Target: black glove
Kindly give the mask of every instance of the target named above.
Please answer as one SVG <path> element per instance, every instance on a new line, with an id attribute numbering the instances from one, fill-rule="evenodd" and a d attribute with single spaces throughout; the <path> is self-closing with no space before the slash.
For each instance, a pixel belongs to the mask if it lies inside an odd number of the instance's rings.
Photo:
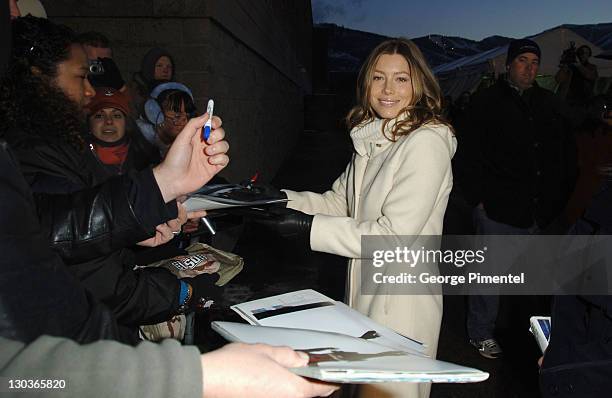
<path id="1" fill-rule="evenodd" d="M 188 284 L 192 287 L 192 296 L 187 304 L 190 310 L 197 311 L 202 311 L 210 307 L 214 303 L 219 304 L 222 297 L 223 287 L 215 285 L 219 278 L 218 272 L 213 274 L 201 274 L 192 278 L 183 278 L 182 281 Z"/>
<path id="2" fill-rule="evenodd" d="M 254 193 L 270 199 L 287 199 L 286 193 L 282 191 L 267 183 L 249 183 L 250 188 Z"/>
<path id="3" fill-rule="evenodd" d="M 88 79 L 94 88 L 99 87 L 108 87 L 113 88 L 117 90 L 121 89 L 125 84 L 125 83 L 118 68 L 113 59 L 109 58 L 98 58 L 98 60 L 102 65 L 104 71 L 102 74 L 96 75 L 90 73 L 88 76 Z"/>
<path id="4" fill-rule="evenodd" d="M 259 217 L 253 214 L 248 218 L 248 221 L 265 226 L 274 231 L 285 238 L 292 239 L 306 239 L 309 241 L 312 222 L 314 216 L 303 213 L 299 211 L 283 207 L 272 206 L 266 209 Z"/>

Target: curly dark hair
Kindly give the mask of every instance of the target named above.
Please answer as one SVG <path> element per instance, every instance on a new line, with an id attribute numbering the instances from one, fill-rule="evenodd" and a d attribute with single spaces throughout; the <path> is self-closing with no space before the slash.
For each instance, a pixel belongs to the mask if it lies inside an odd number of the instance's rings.
<path id="1" fill-rule="evenodd" d="M 70 47 L 75 41 L 75 34 L 71 29 L 63 25 L 54 24 L 46 19 L 28 16 L 12 20 L 13 46 L 7 73 L 0 83 L 0 135 L 10 129 L 18 129 L 21 135 L 20 140 L 26 141 L 33 137 L 69 143 L 79 149 L 83 148 L 84 142 L 81 136 L 84 125 L 83 110 L 62 91 L 53 81 L 57 76 L 57 65 L 70 58 Z"/>

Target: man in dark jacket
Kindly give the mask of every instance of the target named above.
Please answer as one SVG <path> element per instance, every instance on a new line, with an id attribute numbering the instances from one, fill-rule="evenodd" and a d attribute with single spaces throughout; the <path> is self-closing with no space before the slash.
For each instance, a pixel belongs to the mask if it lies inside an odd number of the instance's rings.
<path id="1" fill-rule="evenodd" d="M 537 44 L 531 40 L 523 39 L 510 42 L 507 58 L 507 75 L 488 88 L 475 95 L 467 112 L 465 124 L 458 126 L 459 148 L 457 177 L 463 187 L 467 200 L 474 208 L 475 231 L 480 234 L 533 234 L 549 226 L 562 212 L 573 187 L 575 175 L 575 159 L 573 138 L 569 134 L 569 122 L 561 104 L 551 92 L 539 87 L 535 81 L 540 61 L 540 50 Z M 497 296 L 469 296 L 468 333 L 472 344 L 487 358 L 494 358 L 501 354 L 501 349 L 493 335 L 499 300 Z"/>

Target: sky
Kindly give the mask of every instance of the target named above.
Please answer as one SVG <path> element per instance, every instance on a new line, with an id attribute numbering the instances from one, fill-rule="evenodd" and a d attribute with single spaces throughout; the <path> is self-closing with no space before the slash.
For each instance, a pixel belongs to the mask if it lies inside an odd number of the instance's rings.
<path id="1" fill-rule="evenodd" d="M 496 1 L 482 0 L 312 0 L 313 18 L 315 23 L 329 22 L 349 28 L 371 32 L 389 36 L 402 36 L 413 38 L 433 34 L 462 37 L 477 40 L 494 35 L 500 35 L 515 38 L 529 36 L 562 24 L 589 24 L 607 22 L 612 22 L 612 0 L 500 0 Z"/>

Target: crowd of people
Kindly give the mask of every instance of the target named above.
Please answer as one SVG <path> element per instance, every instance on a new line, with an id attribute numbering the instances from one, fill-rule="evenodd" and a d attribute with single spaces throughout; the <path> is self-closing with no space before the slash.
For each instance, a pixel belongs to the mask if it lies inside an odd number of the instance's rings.
<path id="1" fill-rule="evenodd" d="M 165 269 L 134 270 L 133 245 L 157 246 L 170 240 L 189 217 L 198 218 L 203 214 L 187 214 L 176 198 L 200 188 L 228 164 L 227 145 L 220 118 L 213 117 L 210 138 L 203 142 L 201 130 L 209 115 L 171 115 L 172 126 L 182 121 L 170 147 L 163 150 L 163 160 L 157 164 L 162 152 L 142 136 L 130 119 L 132 114 L 122 87 L 93 87 L 89 79 L 92 65 L 76 35 L 68 28 L 37 17 L 15 17 L 3 35 L 3 42 L 0 112 L 2 116 L 0 157 L 3 169 L 0 194 L 2 319 L 0 326 L 2 341 L 2 376 L 21 379 L 39 377 L 68 380 L 71 395 L 204 396 L 216 397 L 233 396 L 326 396 L 337 387 L 302 379 L 286 369 L 306 365 L 308 356 L 283 347 L 233 344 L 201 356 L 196 347 L 184 347 L 170 340 L 159 345 L 142 343 L 137 326 L 164 320 L 196 308 L 215 291 L 214 278 L 207 274 L 181 281 Z M 3 3 L 2 18 L 8 22 L 8 3 Z M 43 395 L 50 392 L 38 389 L 29 393 Z"/>
<path id="2" fill-rule="evenodd" d="M 188 212 L 178 199 L 208 183 L 229 161 L 222 120 L 214 116 L 210 138 L 203 140 L 201 132 L 209 114 L 199 116 L 191 89 L 176 80 L 175 60 L 165 49 L 153 48 L 143 58 L 140 71 L 127 83 L 113 59 L 111 43 L 101 32 L 76 33 L 47 19 L 20 15 L 13 0 L 2 6 L 2 19 L 12 19 L 1 39 L 9 43 L 1 61 L 0 104 L 0 250 L 2 376 L 12 377 L 70 378 L 70 394 L 123 395 L 234 397 L 302 397 L 331 395 L 339 387 L 302 378 L 286 369 L 308 364 L 308 355 L 281 347 L 235 344 L 201 355 L 196 348 L 166 340 L 158 344 L 144 342 L 140 327 L 206 308 L 223 294 L 216 285 L 218 275 L 205 273 L 191 278 L 178 278 L 164 268 L 135 268 L 153 247 L 158 260 L 182 253 L 174 239 L 186 223 L 197 224 L 205 212 Z M 278 206 L 258 222 L 317 251 L 348 257 L 347 304 L 383 325 L 426 344 L 426 354 L 435 358 L 443 311 L 440 291 L 433 289 L 427 294 L 391 294 L 383 284 L 369 296 L 362 293 L 361 238 L 366 235 L 441 236 L 451 190 L 470 207 L 474 231 L 486 240 L 489 235 L 604 234 L 612 230 L 610 204 L 612 155 L 610 98 L 604 98 L 599 112 L 577 111 L 594 102 L 586 90 L 598 73 L 588 61 L 590 48 L 576 49 L 576 65 L 562 64 L 557 80 L 570 80 L 567 100 L 537 85 L 536 78 L 542 55 L 538 44 L 528 39 L 514 40 L 508 46 L 506 73 L 487 89 L 462 94 L 451 109 L 419 48 L 408 39 L 385 40 L 370 53 L 358 75 L 356 104 L 345 118 L 355 150 L 350 162 L 328 191 L 321 194 L 263 187 L 268 196 L 288 199 L 286 207 Z M 610 299 L 606 296 L 556 297 L 553 308 L 554 333 L 541 365 L 542 394 L 550 396 L 578 391 L 584 396 L 596 396 L 607 387 L 612 361 Z M 483 357 L 496 359 L 504 352 L 495 336 L 498 296 L 468 296 L 467 330 L 470 342 Z M 347 387 L 346 394 L 357 397 L 429 397 L 430 383 L 388 384 Z"/>

